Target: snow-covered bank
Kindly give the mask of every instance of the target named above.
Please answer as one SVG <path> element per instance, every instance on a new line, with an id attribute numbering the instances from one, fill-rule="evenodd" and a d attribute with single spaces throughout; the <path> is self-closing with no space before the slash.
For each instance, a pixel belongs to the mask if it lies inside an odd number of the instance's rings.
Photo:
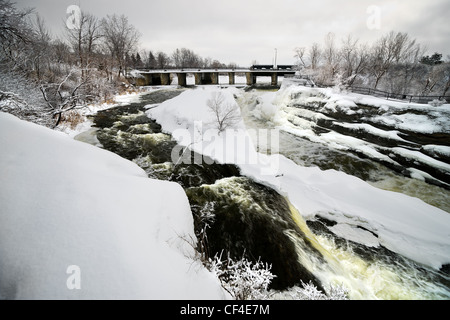
<path id="1" fill-rule="evenodd" d="M 192 216 L 187 198 L 181 187 L 174 183 L 148 179 L 144 171 L 134 164 L 114 154 L 71 139 L 65 135 L 18 119 L 8 114 L 0 113 L 0 298 L 5 299 L 220 299 L 229 297 L 222 289 L 217 278 L 206 270 L 199 262 L 188 258 L 194 254 L 194 248 L 187 242 L 195 240 Z"/>
<path id="2" fill-rule="evenodd" d="M 285 80 L 280 92 L 263 98 L 279 108 L 276 126 L 281 129 L 303 138 L 329 146 L 338 150 L 348 151 L 361 154 L 368 158 L 385 164 L 414 178 L 428 181 L 435 184 L 449 187 L 450 180 L 450 165 L 445 154 L 433 152 L 436 144 L 440 150 L 448 147 L 448 138 L 450 134 L 450 104 L 436 106 L 384 99 L 328 88 L 314 88 L 298 86 Z"/>
<path id="3" fill-rule="evenodd" d="M 235 162 L 241 169 L 243 174 L 251 177 L 260 182 L 273 187 L 286 196 L 305 218 L 311 219 L 318 215 L 340 223 L 334 229 L 341 236 L 374 246 L 381 245 L 416 261 L 438 269 L 444 264 L 450 263 L 450 215 L 444 211 L 429 205 L 416 198 L 375 188 L 355 177 L 333 170 L 322 171 L 317 168 L 307 168 L 299 166 L 282 155 L 267 156 L 256 152 L 254 147 L 242 121 L 235 124 L 233 130 L 219 134 L 213 132 L 215 120 L 206 103 L 214 91 L 221 91 L 226 96 L 226 104 L 235 105 L 235 97 L 241 93 L 237 88 L 220 89 L 216 87 L 201 87 L 194 90 L 188 90 L 177 97 L 147 111 L 148 115 L 158 121 L 166 131 L 172 134 L 180 143 L 221 162 Z M 267 103 L 259 107 L 260 115 L 274 119 L 279 116 L 277 108 Z M 345 102 L 341 101 L 335 105 L 340 107 L 353 106 L 353 101 Z M 345 231 L 352 230 L 351 234 Z"/>

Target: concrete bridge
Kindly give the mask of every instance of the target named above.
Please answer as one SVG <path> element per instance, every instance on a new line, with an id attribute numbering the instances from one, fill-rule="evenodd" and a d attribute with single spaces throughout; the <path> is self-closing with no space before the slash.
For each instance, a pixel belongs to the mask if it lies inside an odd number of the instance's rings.
<path id="1" fill-rule="evenodd" d="M 279 66 L 273 69 L 273 66 L 257 65 L 247 69 L 171 69 L 138 71 L 141 76 L 136 79 L 136 86 L 159 85 L 170 85 L 172 81 L 173 76 L 176 75 L 178 79 L 178 85 L 183 86 L 187 85 L 186 79 L 188 74 L 192 74 L 195 79 L 195 85 L 219 84 L 219 75 L 222 74 L 228 75 L 230 85 L 235 85 L 235 74 L 245 74 L 246 78 L 246 84 L 251 85 L 255 84 L 258 76 L 271 76 L 271 85 L 277 85 L 278 81 L 278 76 L 291 75 L 295 74 L 295 71 L 292 66 Z"/>

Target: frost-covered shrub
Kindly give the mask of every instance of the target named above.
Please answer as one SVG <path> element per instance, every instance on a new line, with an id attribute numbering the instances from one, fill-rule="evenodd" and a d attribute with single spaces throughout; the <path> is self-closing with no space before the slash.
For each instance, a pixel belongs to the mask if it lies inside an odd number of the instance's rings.
<path id="1" fill-rule="evenodd" d="M 68 127 L 73 130 L 80 124 L 86 121 L 85 117 L 80 111 L 76 110 L 70 110 L 63 115 L 61 120 L 62 126 L 67 127 Z"/>
<path id="2" fill-rule="evenodd" d="M 292 288 L 284 294 L 284 295 L 296 300 L 348 300 L 348 290 L 343 286 L 330 286 L 329 293 L 327 294 L 317 289 L 317 287 L 311 282 L 306 284 L 302 282 L 302 287 L 296 287 Z"/>
<path id="3" fill-rule="evenodd" d="M 434 100 L 429 102 L 428 104 L 434 107 L 438 107 L 443 105 L 443 104 L 447 102 L 444 100 L 434 99 Z"/>
<path id="4" fill-rule="evenodd" d="M 301 281 L 302 287 L 297 286 L 282 292 L 269 291 L 268 288 L 275 275 L 271 273 L 271 265 L 258 261 L 255 263 L 248 260 L 244 257 L 236 261 L 229 257 L 222 259 L 222 255 L 216 255 L 212 260 L 211 258 L 204 262 L 207 268 L 218 277 L 221 282 L 223 288 L 227 290 L 236 300 L 256 300 L 279 299 L 310 300 L 348 300 L 348 290 L 343 286 L 330 286 L 328 293 L 321 292 L 312 282 L 306 284 Z"/>
<path id="5" fill-rule="evenodd" d="M 243 257 L 242 259 L 235 261 L 228 256 L 226 259 L 222 259 L 222 255 L 216 255 L 213 259 L 209 259 L 207 265 L 208 269 L 218 277 L 224 289 L 226 289 L 232 296 L 238 300 L 259 300 L 268 298 L 268 287 L 275 275 L 270 272 L 271 265 L 258 261 L 254 263 Z"/>

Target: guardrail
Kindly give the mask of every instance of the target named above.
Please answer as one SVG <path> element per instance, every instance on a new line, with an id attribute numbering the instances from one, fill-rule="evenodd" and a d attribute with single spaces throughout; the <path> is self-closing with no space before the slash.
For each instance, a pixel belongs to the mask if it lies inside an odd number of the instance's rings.
<path id="1" fill-rule="evenodd" d="M 445 100 L 448 104 L 450 101 L 450 96 L 436 95 L 427 96 L 423 95 L 415 95 L 395 93 L 385 91 L 371 88 L 367 88 L 355 86 L 351 86 L 346 89 L 353 92 L 358 93 L 369 95 L 382 97 L 387 99 L 404 100 L 411 102 L 422 103 L 428 103 L 434 100 Z"/>
<path id="2" fill-rule="evenodd" d="M 399 93 L 395 93 L 372 88 L 363 87 L 355 86 L 346 87 L 346 90 L 356 93 L 380 97 L 387 99 L 392 99 L 413 102 L 417 103 L 426 104 L 434 100 L 444 100 L 448 103 L 450 103 L 450 95 L 415 95 Z M 314 83 L 314 86 L 321 87 L 331 87 L 335 86 L 334 84 Z M 308 76 L 301 76 L 297 75 L 289 78 L 300 79 L 304 79 L 309 81 L 313 80 Z"/>

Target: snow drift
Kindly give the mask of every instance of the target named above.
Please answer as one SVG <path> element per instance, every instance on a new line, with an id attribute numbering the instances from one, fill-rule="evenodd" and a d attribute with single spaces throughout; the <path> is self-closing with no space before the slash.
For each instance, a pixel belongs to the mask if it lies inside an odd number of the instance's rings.
<path id="1" fill-rule="evenodd" d="M 149 179 L 138 166 L 114 154 L 71 139 L 65 135 L 18 119 L 11 115 L 0 112 L 0 204 L 0 298 L 5 299 L 218 299 L 226 297 L 217 278 L 206 270 L 200 263 L 192 260 L 194 249 L 188 242 L 194 241 L 193 220 L 187 198 L 181 187 L 174 183 Z M 80 289 L 72 289 L 67 285 L 73 270 L 78 270 Z"/>

